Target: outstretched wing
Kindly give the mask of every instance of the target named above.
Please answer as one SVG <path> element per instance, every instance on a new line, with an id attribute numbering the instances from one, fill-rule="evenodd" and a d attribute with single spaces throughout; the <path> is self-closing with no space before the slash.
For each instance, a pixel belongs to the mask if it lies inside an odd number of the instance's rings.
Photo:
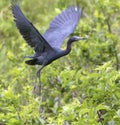
<path id="1" fill-rule="evenodd" d="M 65 39 L 75 30 L 78 23 L 80 19 L 82 12 L 82 11 L 79 7 L 79 6 L 74 5 L 69 7 L 60 14 L 54 18 L 54 19 L 50 24 L 49 28 L 48 29 L 43 36 L 44 36 L 44 37 L 49 43 L 52 47 L 57 48 L 61 48 L 62 45 Z"/>
<path id="2" fill-rule="evenodd" d="M 52 49 L 52 48 L 38 31 L 29 20 L 25 17 L 20 8 L 19 6 L 20 5 L 12 4 L 12 11 L 15 19 L 14 19 L 16 23 L 16 25 L 19 30 L 21 34 L 28 44 L 29 45 L 34 48 L 35 51 L 40 54 L 41 53 L 50 49 Z"/>

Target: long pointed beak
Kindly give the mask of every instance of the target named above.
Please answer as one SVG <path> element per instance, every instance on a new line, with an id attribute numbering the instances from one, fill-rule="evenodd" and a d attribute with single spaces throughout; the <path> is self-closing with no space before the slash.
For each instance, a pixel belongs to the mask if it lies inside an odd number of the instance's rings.
<path id="1" fill-rule="evenodd" d="M 85 37 L 80 37 L 77 39 L 82 40 L 86 40 L 90 37 L 86 35 Z"/>

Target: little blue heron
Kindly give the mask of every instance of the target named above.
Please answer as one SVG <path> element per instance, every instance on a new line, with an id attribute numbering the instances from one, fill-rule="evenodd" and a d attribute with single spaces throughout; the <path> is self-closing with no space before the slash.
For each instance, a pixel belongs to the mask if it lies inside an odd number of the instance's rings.
<path id="1" fill-rule="evenodd" d="M 47 65 L 51 63 L 55 60 L 59 58 L 68 54 L 71 50 L 71 46 L 72 42 L 73 42 L 85 39 L 86 38 L 75 36 L 73 36 L 68 40 L 66 49 L 64 50 L 61 49 L 61 47 L 64 41 L 70 34 L 74 32 L 79 21 L 82 13 L 82 9 L 78 8 L 80 7 L 76 5 L 73 5 L 64 10 L 64 11 L 53 19 L 50 24 L 49 27 L 43 35 L 41 35 L 37 29 L 33 25 L 25 16 L 22 12 L 18 4 L 13 3 L 12 6 L 12 10 L 14 18 L 14 20 L 19 31 L 28 44 L 29 45 L 34 48 L 35 54 L 31 56 L 26 56 L 27 58 L 31 58 L 31 59 L 26 61 L 27 64 L 30 65 L 41 65 L 41 67 L 37 72 L 37 76 L 40 77 L 40 73 L 43 68 Z"/>

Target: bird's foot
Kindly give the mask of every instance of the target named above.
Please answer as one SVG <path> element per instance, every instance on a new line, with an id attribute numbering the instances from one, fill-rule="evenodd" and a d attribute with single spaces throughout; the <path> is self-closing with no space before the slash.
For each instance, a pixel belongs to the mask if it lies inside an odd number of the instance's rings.
<path id="1" fill-rule="evenodd" d="M 36 95 L 40 96 L 41 94 L 41 85 L 42 83 L 37 84 L 39 83 L 34 83 L 33 94 Z"/>

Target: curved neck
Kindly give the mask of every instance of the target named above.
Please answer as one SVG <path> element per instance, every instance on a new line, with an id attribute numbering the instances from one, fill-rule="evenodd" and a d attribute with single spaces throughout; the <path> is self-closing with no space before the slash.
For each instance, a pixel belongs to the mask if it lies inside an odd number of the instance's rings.
<path id="1" fill-rule="evenodd" d="M 57 59 L 68 54 L 71 50 L 71 43 L 74 41 L 70 39 L 69 39 L 67 43 L 67 45 L 66 49 L 56 53 L 55 51 L 55 56 L 53 56 L 51 60 L 50 60 L 48 64 Z"/>
<path id="2" fill-rule="evenodd" d="M 67 43 L 67 45 L 66 49 L 60 52 L 59 51 L 59 55 L 57 52 L 56 56 L 53 57 L 53 61 L 54 60 L 63 56 L 67 55 L 71 50 L 71 42 L 72 44 L 73 40 L 69 39 Z"/>
<path id="3" fill-rule="evenodd" d="M 69 39 L 67 43 L 67 46 L 65 50 L 64 49 L 64 54 L 67 55 L 71 50 L 71 45 L 73 41 L 74 40 Z"/>

